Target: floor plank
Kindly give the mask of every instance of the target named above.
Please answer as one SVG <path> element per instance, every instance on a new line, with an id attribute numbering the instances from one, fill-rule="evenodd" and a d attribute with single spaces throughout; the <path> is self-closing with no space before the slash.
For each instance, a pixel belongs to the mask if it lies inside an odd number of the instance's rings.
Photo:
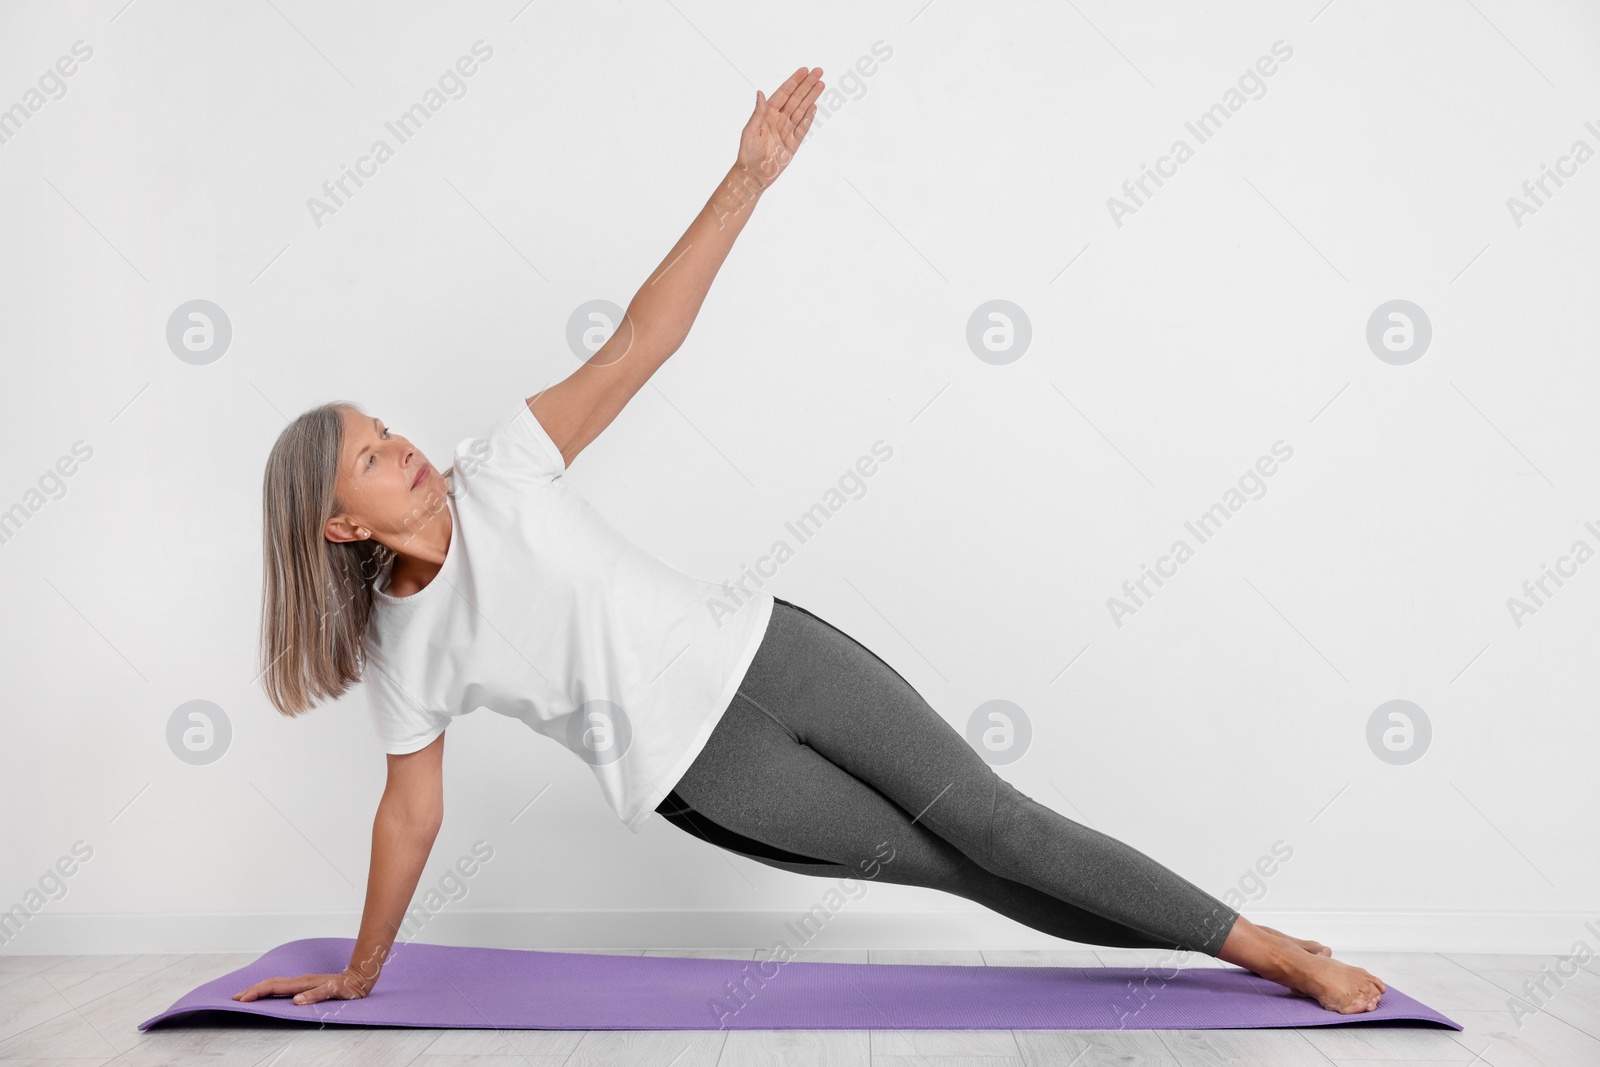
<path id="1" fill-rule="evenodd" d="M 869 954 L 871 964 L 914 964 L 952 966 L 985 966 L 983 953 L 977 950 L 928 949 L 870 949 Z"/>
<path id="2" fill-rule="evenodd" d="M 854 963 L 865 964 L 871 962 L 869 950 L 865 949 L 793 949 L 790 953 L 793 960 L 798 961 L 833 963 Z M 772 958 L 770 950 L 761 950 L 757 957 L 764 960 Z"/>
<path id="3" fill-rule="evenodd" d="M 1526 1019 L 1541 1012 L 1550 1014 L 1585 1033 L 1592 1038 L 1600 1039 L 1600 979 L 1592 986 L 1586 982 L 1571 981 L 1559 986 L 1548 981 L 1542 988 L 1536 985 L 1540 977 L 1524 971 L 1485 970 L 1476 973 L 1482 979 L 1495 985 L 1501 992 L 1502 1001 L 1491 1007 L 1505 1011 L 1515 1019 Z"/>
<path id="4" fill-rule="evenodd" d="M 567 1067 L 666 1067 L 715 1067 L 731 1032 L 727 1031 L 591 1031 L 583 1033 L 567 1063 Z"/>
<path id="5" fill-rule="evenodd" d="M 1448 1015 L 1460 1010 L 1506 1010 L 1506 993 L 1502 988 L 1471 970 L 1436 954 L 1370 953 L 1351 952 L 1338 954 L 1336 958 L 1364 968 L 1391 986 Z"/>
<path id="6" fill-rule="evenodd" d="M 59 961 L 60 957 L 42 956 L 18 956 L 0 956 L 0 988 L 11 982 L 47 969 Z"/>
<path id="7" fill-rule="evenodd" d="M 1071 1063 L 1076 1067 L 1096 1067 L 1103 1064 L 1127 1064 L 1139 1067 L 1183 1067 L 1156 1031 L 1120 1031 L 1019 1030 L 1012 1032 L 1027 1067 L 1062 1067 Z"/>
<path id="8" fill-rule="evenodd" d="M 1480 1041 L 1470 1047 L 1457 1041 L 1461 1035 L 1454 1031 L 1439 1029 L 1396 1029 L 1307 1027 L 1296 1031 L 1329 1060 L 1372 1060 L 1407 1063 L 1437 1061 L 1463 1064 L 1472 1062 L 1486 1042 Z M 1448 1016 L 1465 1026 L 1464 1012 L 1451 1011 Z"/>
<path id="9" fill-rule="evenodd" d="M 906 1056 L 891 1055 L 887 1056 L 875 1056 L 872 1061 L 873 1067 L 1027 1067 L 1026 1062 L 1018 1056 L 1003 1057 L 999 1056 Z"/>
<path id="10" fill-rule="evenodd" d="M 1464 1049 L 1482 1053 L 1483 1059 L 1494 1067 L 1577 1067 L 1581 1065 L 1600 1064 L 1600 1041 L 1547 1012 L 1520 1018 L 1509 1012 L 1464 1011 L 1452 1013 L 1452 1017 L 1467 1029 L 1453 1037 Z"/>
<path id="11" fill-rule="evenodd" d="M 87 1058 L 114 1055 L 120 1051 L 96 1035 L 92 1027 L 86 1026 L 70 1001 L 40 971 L 6 984 L 4 997 L 0 999 L 0 1058 L 42 1057 L 53 1054 L 59 1057 Z"/>
<path id="12" fill-rule="evenodd" d="M 425 1052 L 439 1035 L 431 1029 L 395 1028 L 370 1028 L 335 1026 L 317 1029 L 296 1028 L 278 1055 L 269 1054 L 254 1060 L 238 1060 L 240 1067 L 253 1067 L 258 1063 L 263 1067 L 400 1067 L 413 1061 Z M 149 1063 L 193 1062 L 204 1058 L 206 1063 L 221 1063 L 203 1052 Z M 155 1051 L 148 1043 L 124 1058 L 131 1063 L 139 1065 L 141 1053 Z"/>
<path id="13" fill-rule="evenodd" d="M 1062 949 L 1058 950 L 982 950 L 981 955 L 985 964 L 989 966 L 1087 967 L 1098 967 L 1104 965 L 1093 950 Z"/>
<path id="14" fill-rule="evenodd" d="M 566 1059 L 577 1046 L 583 1035 L 581 1031 L 559 1030 L 458 1029 L 431 1031 L 437 1039 L 425 1049 L 425 1056 L 450 1056 L 460 1058 L 510 1056 L 532 1059 L 551 1058 Z"/>
<path id="15" fill-rule="evenodd" d="M 868 1067 L 874 1062 L 869 1049 L 869 1031 L 835 1030 L 805 1031 L 801 1030 L 777 1031 L 729 1031 L 716 1067 Z"/>
<path id="16" fill-rule="evenodd" d="M 1296 1030 L 1167 1030 L 1156 1032 L 1174 1059 L 1185 1067 L 1234 1067 L 1247 1064 L 1271 1065 L 1275 1067 L 1326 1067 L 1327 1059 Z"/>

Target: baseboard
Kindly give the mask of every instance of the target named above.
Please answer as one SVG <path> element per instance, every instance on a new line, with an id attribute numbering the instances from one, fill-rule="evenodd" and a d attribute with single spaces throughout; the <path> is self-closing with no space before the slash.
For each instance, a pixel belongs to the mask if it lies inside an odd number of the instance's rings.
<path id="1" fill-rule="evenodd" d="M 869 911 L 846 901 L 833 912 L 819 906 L 808 926 L 797 911 L 681 911 L 451 912 L 447 908 L 408 929 L 401 940 L 446 944 L 556 950 L 595 948 L 724 948 L 771 949 L 779 940 L 790 948 L 1051 949 L 1085 947 L 1043 934 L 984 909 Z M 361 916 L 346 912 L 163 914 L 95 914 L 40 912 L 0 944 L 0 955 L 260 952 L 283 942 L 310 937 L 355 937 Z M 1449 952 L 1558 954 L 1570 952 L 1579 939 L 1600 946 L 1600 907 L 1592 913 L 1508 912 L 1250 911 L 1250 920 L 1351 951 Z"/>

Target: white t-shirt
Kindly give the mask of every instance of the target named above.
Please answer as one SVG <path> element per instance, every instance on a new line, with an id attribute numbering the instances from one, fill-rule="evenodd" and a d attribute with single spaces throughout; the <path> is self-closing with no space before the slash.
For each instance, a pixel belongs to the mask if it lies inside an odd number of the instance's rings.
<path id="1" fill-rule="evenodd" d="M 412 753 L 433 741 L 453 718 L 481 707 L 515 718 L 561 743 L 591 766 L 606 800 L 635 834 L 701 750 L 731 701 L 765 634 L 775 599 L 766 591 L 730 590 L 673 569 L 620 534 L 567 482 L 562 454 L 520 397 L 484 435 L 457 444 L 445 494 L 453 525 L 446 557 L 430 584 L 408 597 L 384 594 L 390 574 L 379 577 L 366 643 L 366 686 L 375 730 L 388 754 Z"/>

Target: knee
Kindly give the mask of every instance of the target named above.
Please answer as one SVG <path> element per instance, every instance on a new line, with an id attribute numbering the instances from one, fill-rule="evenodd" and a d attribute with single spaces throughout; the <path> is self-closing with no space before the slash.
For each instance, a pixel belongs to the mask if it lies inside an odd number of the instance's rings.
<path id="1" fill-rule="evenodd" d="M 1063 829 L 1088 833 L 1089 829 L 1040 803 L 996 775 L 990 821 L 989 856 L 1001 862 L 1020 851 L 1043 846 L 1043 842 L 1055 838 Z"/>

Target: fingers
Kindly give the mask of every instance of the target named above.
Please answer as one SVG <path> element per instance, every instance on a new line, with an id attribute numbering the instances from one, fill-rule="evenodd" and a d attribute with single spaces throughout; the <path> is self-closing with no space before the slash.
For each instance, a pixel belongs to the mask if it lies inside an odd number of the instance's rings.
<path id="1" fill-rule="evenodd" d="M 801 78 L 808 73 L 806 68 L 799 68 L 786 80 L 780 86 L 769 99 L 773 106 L 781 110 Z"/>
<path id="2" fill-rule="evenodd" d="M 263 996 L 280 995 L 296 993 L 308 987 L 304 976 L 299 977 L 274 977 L 261 980 L 239 993 L 233 995 L 232 999 L 246 1002 L 256 1000 Z"/>
<path id="3" fill-rule="evenodd" d="M 819 97 L 824 88 L 821 78 L 821 68 L 816 68 L 787 100 L 784 109 L 784 114 L 792 122 L 797 122 L 804 114 L 812 103 Z"/>
<path id="4" fill-rule="evenodd" d="M 242 991 L 233 995 L 231 999 L 242 1002 L 251 1002 L 266 996 L 277 996 L 295 994 L 293 1002 L 298 1005 L 313 1004 L 339 994 L 335 979 L 322 975 L 306 974 L 294 977 L 277 976 L 262 980 Z"/>
<path id="5" fill-rule="evenodd" d="M 790 141 L 789 132 L 799 130 L 803 136 L 802 122 L 808 126 L 817 101 L 826 85 L 820 79 L 821 68 L 815 68 L 802 84 L 792 93 L 778 110 L 784 121 L 776 124 L 780 134 L 786 143 Z M 799 143 L 796 139 L 789 147 L 793 148 Z"/>
<path id="6" fill-rule="evenodd" d="M 817 111 L 815 104 L 812 104 L 808 110 L 799 125 L 794 128 L 794 135 L 796 146 L 803 140 L 813 121 Z"/>
<path id="7" fill-rule="evenodd" d="M 791 118 L 796 118 L 805 114 L 810 106 L 819 98 L 826 85 L 820 80 L 821 68 L 816 68 L 815 78 L 809 79 L 809 89 L 802 88 L 803 92 L 797 92 L 791 102 L 793 106 L 785 110 Z"/>
<path id="8" fill-rule="evenodd" d="M 812 104 L 805 111 L 797 123 L 790 127 L 786 140 L 789 144 L 791 152 L 796 151 L 803 140 L 812 124 L 818 109 L 816 104 Z"/>
<path id="9" fill-rule="evenodd" d="M 298 1005 L 305 1005 L 317 1003 L 330 997 L 333 992 L 333 982 L 327 982 L 299 993 L 295 998 L 293 1002 Z"/>
<path id="10" fill-rule="evenodd" d="M 791 118 L 805 109 L 815 98 L 813 94 L 820 95 L 821 88 L 817 85 L 822 73 L 822 68 L 808 68 L 801 67 L 768 99 L 774 108 Z"/>

